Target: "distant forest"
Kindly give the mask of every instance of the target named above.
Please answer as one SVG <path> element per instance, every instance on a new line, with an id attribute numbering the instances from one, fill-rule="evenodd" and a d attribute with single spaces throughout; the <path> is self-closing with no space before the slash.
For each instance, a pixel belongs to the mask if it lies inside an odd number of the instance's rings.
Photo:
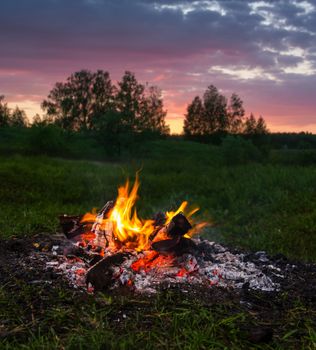
<path id="1" fill-rule="evenodd" d="M 70 75 L 65 82 L 57 82 L 41 105 L 43 112 L 43 116 L 35 115 L 31 124 L 27 118 L 26 113 L 18 107 L 12 110 L 8 107 L 4 96 L 0 96 L 0 129 L 11 128 L 54 129 L 57 134 L 56 128 L 67 133 L 78 133 L 92 136 L 110 152 L 120 154 L 122 149 L 133 143 L 149 139 L 169 137 L 170 131 L 165 119 L 167 112 L 164 107 L 161 91 L 158 87 L 140 84 L 132 72 L 126 71 L 122 78 L 117 84 L 113 84 L 107 71 L 100 70 L 93 72 L 86 70 L 81 70 Z M 258 144 L 268 144 L 273 147 L 307 148 L 316 147 L 316 141 L 313 135 L 304 133 L 296 134 L 270 134 L 265 121 L 262 117 L 256 118 L 252 113 L 246 117 L 242 99 L 234 92 L 229 99 L 222 95 L 214 85 L 210 85 L 206 89 L 202 97 L 197 96 L 189 103 L 185 114 L 182 138 L 200 142 L 219 144 L 229 135 L 246 139 Z"/>
<path id="2" fill-rule="evenodd" d="M 44 112 L 43 118 L 38 115 L 34 116 L 32 124 L 53 124 L 66 130 L 77 131 L 99 130 L 121 132 L 152 132 L 162 135 L 167 135 L 170 131 L 165 121 L 167 112 L 164 108 L 161 92 L 158 87 L 144 85 L 138 82 L 134 74 L 127 70 L 117 86 L 113 84 L 108 72 L 100 70 L 93 72 L 86 70 L 82 70 L 73 74 L 63 83 L 58 81 L 41 105 Z M 215 133 L 250 134 L 267 134 L 268 130 L 262 116 L 257 121 L 252 114 L 246 119 L 242 100 L 237 94 L 233 93 L 228 103 L 226 97 L 220 94 L 218 90 L 213 84 L 206 89 L 202 99 L 197 95 L 188 106 L 184 122 L 184 135 L 189 136 L 195 136 L 210 135 Z M 25 112 L 17 107 L 12 112 L 4 101 L 4 96 L 0 96 L 0 127 L 12 126 L 19 127 L 29 127 Z"/>

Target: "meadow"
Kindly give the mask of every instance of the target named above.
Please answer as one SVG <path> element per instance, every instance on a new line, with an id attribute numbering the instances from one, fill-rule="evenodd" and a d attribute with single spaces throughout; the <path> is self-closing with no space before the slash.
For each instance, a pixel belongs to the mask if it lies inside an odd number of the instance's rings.
<path id="1" fill-rule="evenodd" d="M 316 167 L 285 164 L 270 161 L 233 165 L 227 165 L 222 159 L 220 147 L 190 142 L 165 140 L 145 143 L 140 156 L 128 156 L 119 161 L 73 160 L 41 156 L 25 156 L 21 155 L 1 156 L 0 177 L 2 185 L 0 189 L 1 236 L 32 234 L 39 232 L 54 232 L 59 229 L 57 217 L 61 214 L 75 214 L 84 213 L 94 208 L 100 208 L 107 201 L 116 197 L 118 186 L 124 183 L 128 178 L 132 181 L 139 170 L 141 185 L 137 205 L 140 217 L 152 217 L 156 212 L 173 209 L 186 199 L 193 206 L 200 207 L 195 219 L 207 221 L 212 225 L 202 234 L 207 238 L 253 250 L 265 250 L 271 254 L 282 253 L 291 258 L 309 261 L 316 261 L 316 237 L 315 233 L 316 219 Z"/>
<path id="2" fill-rule="evenodd" d="M 288 159 L 297 159 L 297 154 L 289 151 L 273 151 L 264 160 L 229 163 L 223 147 L 178 140 L 160 140 L 145 143 L 139 147 L 136 154 L 129 154 L 115 160 L 103 157 L 100 150 L 94 151 L 87 146 L 78 159 L 64 159 L 62 153 L 56 156 L 26 154 L 7 144 L 1 144 L 0 169 L 0 239 L 43 233 L 50 234 L 60 231 L 57 215 L 83 213 L 102 206 L 106 201 L 116 197 L 117 187 L 125 182 L 127 178 L 133 181 L 138 170 L 141 184 L 137 206 L 140 217 L 149 218 L 156 212 L 175 208 L 185 199 L 191 205 L 200 207 L 195 220 L 208 221 L 211 225 L 202 233 L 205 238 L 250 251 L 265 250 L 271 255 L 281 253 L 292 259 L 308 262 L 316 262 L 316 166 L 301 164 Z M 132 348 L 155 349 L 251 349 L 295 349 L 300 344 L 307 349 L 312 349 L 316 344 L 314 325 L 315 309 L 304 305 L 298 300 L 291 304 L 284 315 L 272 325 L 279 328 L 278 335 L 270 345 L 254 345 L 242 336 L 245 324 L 261 324 L 254 313 L 247 313 L 233 303 L 205 305 L 198 300 L 187 300 L 176 295 L 172 291 L 149 300 L 138 300 L 128 297 L 113 298 L 104 294 L 97 298 L 74 295 L 71 291 L 56 288 L 49 292 L 51 302 L 44 313 L 34 311 L 35 319 L 30 332 L 25 328 L 27 313 L 40 298 L 47 298 L 46 292 L 38 287 L 27 285 L 19 281 L 14 287 L 5 285 L 0 287 L 0 319 L 9 320 L 24 334 L 22 338 L 18 335 L 4 340 L 0 348 L 7 349 L 91 349 L 128 349 Z M 118 325 L 115 319 L 122 309 L 130 311 L 130 315 Z"/>

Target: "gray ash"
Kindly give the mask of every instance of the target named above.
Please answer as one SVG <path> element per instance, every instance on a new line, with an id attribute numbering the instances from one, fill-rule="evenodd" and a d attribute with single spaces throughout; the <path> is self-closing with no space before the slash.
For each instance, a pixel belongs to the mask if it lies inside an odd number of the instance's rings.
<path id="1" fill-rule="evenodd" d="M 261 252 L 253 255 L 258 258 L 251 261 L 248 256 L 242 253 L 233 253 L 220 244 L 197 238 L 192 240 L 195 247 L 195 254 L 185 253 L 180 255 L 172 254 L 163 254 L 152 251 L 138 252 L 134 251 L 116 252 L 107 251 L 102 259 L 92 251 L 84 251 L 75 244 L 71 247 L 65 247 L 64 241 L 58 248 L 55 244 L 51 249 L 50 259 L 46 263 L 47 269 L 51 269 L 65 277 L 74 288 L 82 288 L 89 291 L 96 290 L 113 290 L 124 287 L 136 293 L 154 293 L 164 286 L 170 286 L 181 285 L 184 289 L 194 285 L 202 285 L 208 288 L 221 287 L 231 289 L 247 288 L 269 292 L 278 290 L 280 286 L 279 281 L 284 278 L 282 272 L 268 257 L 265 253 Z M 72 254 L 64 255 L 71 250 Z"/>

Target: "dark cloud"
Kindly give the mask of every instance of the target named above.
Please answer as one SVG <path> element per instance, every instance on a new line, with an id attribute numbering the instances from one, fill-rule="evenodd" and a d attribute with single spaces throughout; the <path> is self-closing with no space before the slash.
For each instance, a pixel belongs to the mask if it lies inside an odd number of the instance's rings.
<path id="1" fill-rule="evenodd" d="M 278 63 L 282 66 L 293 66 L 297 65 L 301 62 L 303 61 L 302 57 L 287 55 L 280 55 L 277 57 Z"/>

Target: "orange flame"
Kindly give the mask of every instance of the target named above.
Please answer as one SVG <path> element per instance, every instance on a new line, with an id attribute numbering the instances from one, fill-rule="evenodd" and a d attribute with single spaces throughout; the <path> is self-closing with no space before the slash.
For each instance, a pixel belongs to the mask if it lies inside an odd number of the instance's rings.
<path id="1" fill-rule="evenodd" d="M 118 196 L 114 207 L 109 216 L 109 220 L 112 224 L 112 229 L 116 239 L 124 244 L 131 245 L 128 243 L 134 242 L 133 246 L 139 250 L 144 249 L 147 245 L 149 236 L 154 230 L 154 220 L 142 220 L 137 216 L 137 212 L 134 206 L 137 199 L 137 195 L 139 184 L 137 176 L 135 182 L 130 192 L 129 191 L 129 181 L 126 182 L 125 186 L 120 187 L 118 191 Z"/>
<path id="2" fill-rule="evenodd" d="M 93 222 L 99 225 L 100 229 L 110 232 L 115 242 L 110 242 L 110 248 L 119 244 L 127 248 L 135 249 L 139 251 L 148 249 L 150 245 L 149 243 L 150 235 L 155 231 L 154 220 L 143 220 L 138 217 L 135 207 L 135 203 L 138 198 L 137 194 L 139 187 L 138 177 L 137 177 L 130 191 L 130 184 L 128 180 L 124 186 L 119 187 L 118 194 L 114 207 L 108 214 L 107 218 L 101 218 L 96 215 L 98 214 L 88 213 L 83 217 L 82 222 Z M 168 224 L 174 216 L 181 212 L 185 214 L 188 219 L 200 208 L 196 208 L 190 211 L 187 211 L 188 202 L 184 201 L 176 211 L 166 212 L 166 220 L 165 224 Z"/>

